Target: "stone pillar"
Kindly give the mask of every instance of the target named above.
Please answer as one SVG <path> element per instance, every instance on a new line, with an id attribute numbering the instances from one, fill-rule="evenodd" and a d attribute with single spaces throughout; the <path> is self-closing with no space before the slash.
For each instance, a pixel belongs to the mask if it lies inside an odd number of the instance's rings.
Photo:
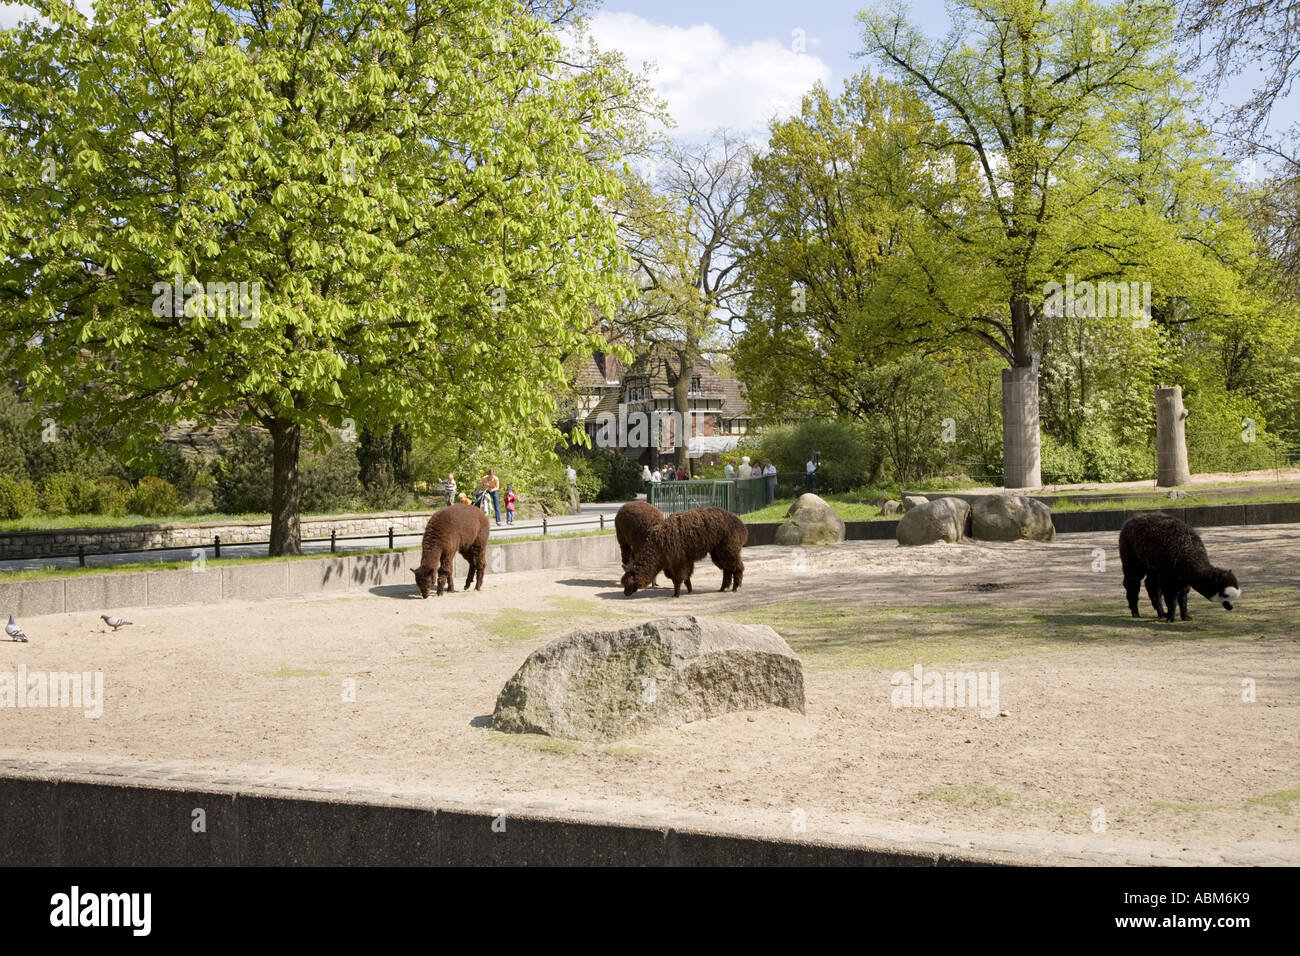
<path id="1" fill-rule="evenodd" d="M 1033 367 L 1016 367 L 1002 370 L 1002 405 L 1004 456 L 1004 487 L 1009 488 L 1036 488 L 1041 486 L 1041 446 L 1039 430 L 1039 409 L 1037 369 Z"/>
<path id="2" fill-rule="evenodd" d="M 1156 444 L 1157 450 L 1157 486 L 1164 487 L 1188 484 L 1190 479 L 1185 433 L 1185 423 L 1188 413 L 1183 405 L 1181 386 L 1156 386 L 1155 393 L 1157 428 Z"/>

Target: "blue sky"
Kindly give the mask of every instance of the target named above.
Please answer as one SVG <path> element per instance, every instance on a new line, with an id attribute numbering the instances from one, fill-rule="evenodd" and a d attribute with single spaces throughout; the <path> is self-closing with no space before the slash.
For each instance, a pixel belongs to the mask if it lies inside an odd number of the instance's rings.
<path id="1" fill-rule="evenodd" d="M 782 0 L 605 0 L 594 20 L 597 42 L 623 50 L 634 68 L 643 59 L 655 59 L 660 69 L 658 85 L 679 125 L 674 135 L 681 140 L 702 139 L 719 125 L 742 133 L 761 132 L 773 111 L 791 112 L 802 95 L 818 79 L 837 92 L 846 78 L 869 65 L 869 61 L 852 56 L 862 46 L 855 13 L 869 5 L 868 0 L 794 3 Z M 947 33 L 951 23 L 943 0 L 910 0 L 910 17 L 936 39 Z M 1285 128 L 1300 117 L 1299 90 L 1274 110 L 1273 129 Z M 1248 96 L 1255 77 L 1247 75 L 1234 79 L 1224 90 L 1223 102 L 1241 102 Z M 803 30 L 803 53 L 794 53 L 795 30 Z"/>

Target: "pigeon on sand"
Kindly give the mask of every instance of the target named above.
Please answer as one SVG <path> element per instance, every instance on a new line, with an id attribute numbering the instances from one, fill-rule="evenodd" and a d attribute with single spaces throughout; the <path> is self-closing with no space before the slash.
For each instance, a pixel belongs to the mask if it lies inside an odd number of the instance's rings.
<path id="1" fill-rule="evenodd" d="M 20 626 L 15 623 L 12 613 L 5 627 L 5 632 L 13 641 L 22 642 L 28 642 L 28 639 Z"/>
<path id="2" fill-rule="evenodd" d="M 115 631 L 120 627 L 132 624 L 132 622 L 117 617 L 106 615 L 101 615 L 102 620 Z"/>

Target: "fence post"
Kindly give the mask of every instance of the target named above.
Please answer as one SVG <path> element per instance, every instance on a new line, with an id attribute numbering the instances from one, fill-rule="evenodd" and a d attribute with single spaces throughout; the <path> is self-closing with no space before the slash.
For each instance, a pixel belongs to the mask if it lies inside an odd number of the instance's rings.
<path id="1" fill-rule="evenodd" d="M 331 529 L 330 542 L 330 550 L 333 554 L 336 550 L 336 529 Z"/>
<path id="2" fill-rule="evenodd" d="M 543 536 L 547 535 L 547 526 L 548 522 L 546 517 L 543 517 L 543 522 L 542 526 Z"/>
<path id="3" fill-rule="evenodd" d="M 605 517 L 602 512 L 599 517 L 599 525 L 601 530 L 603 531 L 605 527 Z"/>
<path id="4" fill-rule="evenodd" d="M 394 529 L 391 524 L 388 530 L 388 549 L 392 550 L 394 546 Z"/>
<path id="5" fill-rule="evenodd" d="M 219 535 L 215 535 L 214 538 L 214 558 L 220 558 L 221 539 Z"/>
<path id="6" fill-rule="evenodd" d="M 84 567 L 85 565 L 85 550 L 84 545 L 78 545 L 78 554 L 79 566 Z"/>

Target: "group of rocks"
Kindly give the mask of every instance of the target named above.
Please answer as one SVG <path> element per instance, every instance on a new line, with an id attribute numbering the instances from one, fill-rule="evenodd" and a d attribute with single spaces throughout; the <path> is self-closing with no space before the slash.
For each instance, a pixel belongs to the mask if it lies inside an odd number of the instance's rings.
<path id="1" fill-rule="evenodd" d="M 973 505 L 964 499 L 949 496 L 931 500 L 921 496 L 905 496 L 901 502 L 893 500 L 884 502 L 881 513 L 888 515 L 902 513 L 896 532 L 898 543 L 908 546 L 945 542 L 954 543 L 969 538 L 991 541 L 1054 540 L 1055 532 L 1048 505 L 1031 498 L 1013 495 L 987 495 L 978 497 Z M 826 502 L 814 494 L 805 494 L 792 505 L 786 520 L 777 530 L 775 544 L 786 546 L 814 546 L 837 544 L 845 539 L 845 523 Z"/>

